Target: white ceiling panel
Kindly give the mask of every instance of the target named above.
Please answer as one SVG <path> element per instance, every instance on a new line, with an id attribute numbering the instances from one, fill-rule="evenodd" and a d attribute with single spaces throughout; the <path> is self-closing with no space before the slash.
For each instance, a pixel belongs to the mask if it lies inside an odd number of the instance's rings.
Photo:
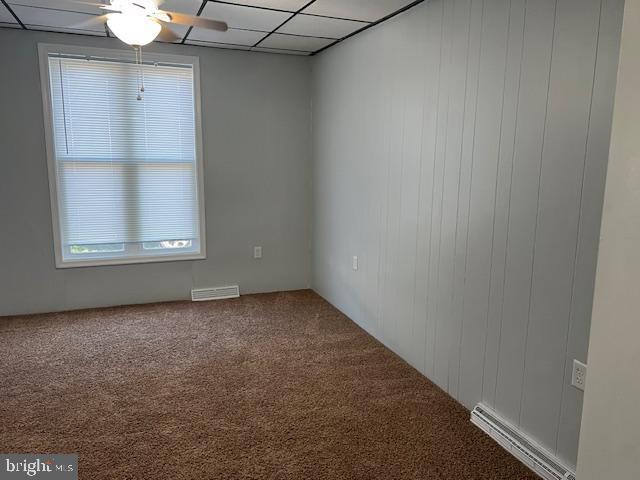
<path id="1" fill-rule="evenodd" d="M 208 2 L 200 16 L 204 17 L 224 21 L 232 28 L 266 31 L 271 31 L 291 16 L 290 13 L 233 5 L 212 2 Z"/>
<path id="2" fill-rule="evenodd" d="M 68 0 L 8 0 L 8 4 L 12 6 L 16 5 L 37 7 L 74 12 L 79 12 L 99 15 L 105 13 L 104 11 L 90 3 L 98 3 L 98 1 L 85 1 L 87 2 Z M 20 19 L 25 23 L 23 19 Z"/>
<path id="3" fill-rule="evenodd" d="M 260 47 L 265 48 L 293 50 L 312 52 L 322 48 L 334 42 L 336 40 L 312 37 L 308 37 L 280 34 L 272 34 L 259 45 Z"/>
<path id="4" fill-rule="evenodd" d="M 106 33 L 105 30 L 98 31 L 92 30 L 88 30 L 72 28 L 60 27 L 52 26 L 30 25 L 26 24 L 27 28 L 34 31 L 44 31 L 64 33 L 69 33 L 87 35 L 102 36 L 106 37 Z"/>
<path id="5" fill-rule="evenodd" d="M 87 14 L 25 6 L 15 4 L 11 6 L 15 13 L 25 25 L 30 26 L 50 27 L 51 31 L 60 31 L 60 29 L 69 29 L 99 32 L 104 33 L 104 24 L 97 23 L 90 23 L 96 16 Z"/>
<path id="6" fill-rule="evenodd" d="M 221 43 L 211 42 L 206 42 L 194 40 L 188 40 L 184 43 L 191 45 L 209 47 L 229 49 L 236 50 L 243 50 L 248 51 L 252 47 L 246 46 L 234 45 Z"/>
<path id="7" fill-rule="evenodd" d="M 367 25 L 367 22 L 361 22 L 323 17 L 306 15 L 297 15 L 277 31 L 277 32 L 308 36 L 339 39 Z"/>
<path id="8" fill-rule="evenodd" d="M 192 15 L 196 15 L 202 3 L 202 0 L 166 0 L 160 4 L 159 9 L 167 11 L 173 11 Z"/>
<path id="9" fill-rule="evenodd" d="M 260 32 L 244 30 L 238 30 L 230 29 L 226 32 L 222 32 L 213 30 L 194 28 L 188 38 L 189 40 L 198 41 L 212 42 L 252 46 L 265 36 L 265 32 Z"/>
<path id="10" fill-rule="evenodd" d="M 260 42 L 259 47 L 253 50 L 273 53 L 296 54 L 303 52 L 314 52 L 325 47 L 410 4 L 413 0 L 316 0 L 300 14 L 295 14 L 308 4 L 310 0 L 208 0 L 201 13 L 202 17 L 225 21 L 230 26 L 228 33 L 196 28 L 192 29 L 185 43 L 215 47 L 221 45 L 231 48 L 238 46 L 245 50 Z M 30 29 L 104 35 L 104 25 L 98 22 L 90 22 L 103 12 L 95 5 L 100 0 L 6 0 L 21 21 Z M 202 0 L 160 0 L 160 9 L 195 15 L 203 5 Z M 0 27 L 20 27 L 4 5 L 0 2 Z M 169 27 L 183 40 L 189 31 L 188 26 L 174 24 Z M 280 29 L 262 41 L 266 35 L 281 25 Z"/>
<path id="11" fill-rule="evenodd" d="M 310 0 L 231 0 L 226 2 L 229 3 L 244 5 L 267 8 L 289 11 L 290 12 L 295 12 L 299 10 L 307 4 Z"/>
<path id="12" fill-rule="evenodd" d="M 294 55 L 300 55 L 305 56 L 309 55 L 309 52 L 297 51 L 293 50 L 275 49 L 256 47 L 250 51 L 254 51 L 266 53 L 285 54 Z"/>
<path id="13" fill-rule="evenodd" d="M 346 19 L 360 20 L 372 22 L 380 19 L 399 10 L 412 2 L 414 0 L 317 0 L 302 12 L 305 13 L 328 16 Z"/>
<path id="14" fill-rule="evenodd" d="M 17 23 L 14 18 L 4 5 L 0 4 L 0 24 L 10 24 Z"/>
<path id="15" fill-rule="evenodd" d="M 15 5 L 32 6 L 93 14 L 98 14 L 107 13 L 94 4 L 98 4 L 100 0 L 8 0 L 9 5 Z M 203 0 L 166 0 L 159 5 L 162 10 L 174 11 L 193 15 L 197 14 Z"/>

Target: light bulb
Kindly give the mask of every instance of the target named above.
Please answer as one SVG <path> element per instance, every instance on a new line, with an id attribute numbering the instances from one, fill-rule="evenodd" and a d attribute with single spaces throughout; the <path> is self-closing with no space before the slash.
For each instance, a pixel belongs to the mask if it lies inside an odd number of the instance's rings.
<path id="1" fill-rule="evenodd" d="M 143 46 L 153 41 L 161 31 L 161 25 L 145 15 L 114 13 L 108 15 L 107 24 L 114 34 L 123 42 L 133 46 Z"/>

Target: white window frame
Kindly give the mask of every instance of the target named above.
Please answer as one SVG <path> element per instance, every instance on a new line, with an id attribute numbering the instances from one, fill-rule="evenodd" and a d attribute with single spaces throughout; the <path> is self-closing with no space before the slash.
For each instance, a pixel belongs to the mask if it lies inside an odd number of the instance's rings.
<path id="1" fill-rule="evenodd" d="M 68 268 L 113 265 L 117 265 L 206 259 L 206 241 L 203 156 L 201 114 L 200 76 L 199 57 L 169 54 L 145 53 L 144 62 L 156 62 L 192 65 L 194 84 L 194 101 L 197 190 L 196 195 L 199 211 L 199 252 L 170 253 L 170 249 L 165 249 L 163 254 L 150 251 L 134 257 L 118 257 L 113 254 L 91 254 L 90 258 L 74 260 L 64 259 L 59 219 L 55 148 L 53 133 L 53 125 L 49 66 L 48 57 L 50 53 L 62 53 L 72 55 L 130 60 L 134 58 L 132 49 L 123 50 L 43 43 L 39 43 L 38 47 L 43 105 L 47 161 L 56 268 Z M 135 245 L 138 250 L 142 250 L 139 246 Z"/>

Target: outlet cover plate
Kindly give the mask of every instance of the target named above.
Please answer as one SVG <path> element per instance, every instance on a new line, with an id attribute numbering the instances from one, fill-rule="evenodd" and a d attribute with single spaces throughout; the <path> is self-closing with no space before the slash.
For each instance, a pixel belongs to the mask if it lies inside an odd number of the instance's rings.
<path id="1" fill-rule="evenodd" d="M 579 361 L 574 359 L 573 363 L 572 378 L 571 385 L 579 389 L 584 391 L 585 387 L 587 370 L 587 365 Z"/>

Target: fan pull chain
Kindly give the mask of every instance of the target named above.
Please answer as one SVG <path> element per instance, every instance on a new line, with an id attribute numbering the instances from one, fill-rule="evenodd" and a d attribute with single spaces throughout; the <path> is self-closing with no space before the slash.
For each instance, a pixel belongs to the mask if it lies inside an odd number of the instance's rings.
<path id="1" fill-rule="evenodd" d="M 144 85 L 144 69 L 142 51 L 142 47 L 140 47 L 140 66 L 141 80 L 140 93 L 144 93 L 145 90 Z"/>
<path id="2" fill-rule="evenodd" d="M 137 96 L 138 101 L 144 100 L 142 94 L 145 90 L 144 87 L 144 76 L 142 54 L 142 46 L 134 47 L 136 55 L 136 63 L 138 67 L 139 92 Z"/>
<path id="3" fill-rule="evenodd" d="M 139 62 L 139 47 L 134 46 L 135 58 L 135 62 L 137 68 L 138 66 L 137 78 L 139 84 L 140 81 Z M 137 98 L 138 101 L 142 100 L 142 96 L 138 93 Z"/>

